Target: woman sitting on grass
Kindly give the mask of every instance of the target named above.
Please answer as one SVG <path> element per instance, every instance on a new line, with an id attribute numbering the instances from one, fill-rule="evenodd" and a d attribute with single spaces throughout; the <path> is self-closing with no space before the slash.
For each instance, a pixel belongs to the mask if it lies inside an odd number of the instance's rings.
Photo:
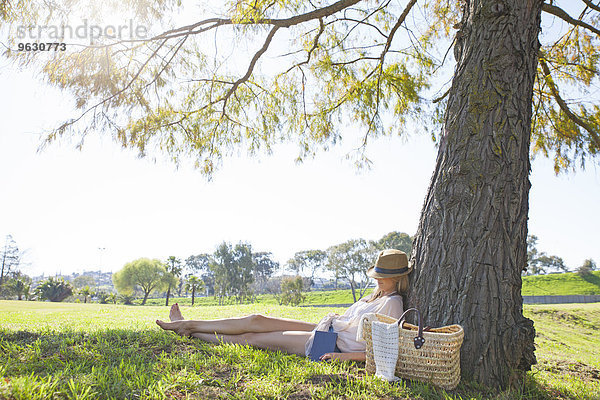
<path id="1" fill-rule="evenodd" d="M 361 317 L 367 313 L 379 313 L 398 319 L 403 311 L 402 295 L 408 288 L 408 274 L 411 270 L 408 266 L 407 254 L 398 250 L 385 250 L 380 253 L 375 264 L 366 273 L 377 281 L 377 288 L 369 298 L 360 300 L 347 309 L 343 315 L 330 313 L 317 324 L 296 320 L 255 315 L 251 315 L 239 318 L 230 318 L 214 320 L 185 320 L 177 303 L 172 306 L 170 312 L 170 322 L 155 321 L 163 329 L 173 331 L 184 336 L 192 336 L 211 343 L 230 343 L 255 346 L 264 349 L 277 350 L 307 357 L 313 344 L 314 332 L 318 330 L 338 333 L 337 344 L 340 352 L 326 353 L 321 356 L 321 360 L 331 359 L 365 361 L 365 343 L 356 341 L 356 335 Z"/>

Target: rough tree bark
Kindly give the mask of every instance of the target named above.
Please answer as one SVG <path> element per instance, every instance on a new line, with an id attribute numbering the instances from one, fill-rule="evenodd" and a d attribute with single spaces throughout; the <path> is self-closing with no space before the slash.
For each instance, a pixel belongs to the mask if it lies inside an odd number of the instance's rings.
<path id="1" fill-rule="evenodd" d="M 536 72 L 542 0 L 467 0 L 455 45 L 456 70 L 449 95 L 444 128 L 434 172 L 422 212 L 411 261 L 415 267 L 408 302 L 422 311 L 427 324 L 433 326 L 458 323 L 466 330 L 461 354 L 462 377 L 495 387 L 508 387 L 518 375 L 518 371 L 527 370 L 535 363 L 533 322 L 522 315 L 521 272 L 526 262 L 526 249 L 530 160 L 529 155 L 533 86 Z"/>

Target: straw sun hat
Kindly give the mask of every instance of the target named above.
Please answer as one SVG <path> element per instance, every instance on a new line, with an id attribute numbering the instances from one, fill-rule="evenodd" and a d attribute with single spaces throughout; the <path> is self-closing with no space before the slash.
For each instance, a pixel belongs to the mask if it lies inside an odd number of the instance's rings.
<path id="1" fill-rule="evenodd" d="M 380 252 L 375 264 L 368 269 L 367 275 L 373 278 L 391 278 L 405 275 L 411 272 L 412 268 L 408 264 L 408 259 L 407 254 L 399 250 L 389 249 Z"/>

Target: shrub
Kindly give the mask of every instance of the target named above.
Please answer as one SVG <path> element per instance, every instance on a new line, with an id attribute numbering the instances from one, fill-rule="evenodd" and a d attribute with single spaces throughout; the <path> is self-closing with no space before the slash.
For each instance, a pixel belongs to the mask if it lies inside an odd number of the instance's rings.
<path id="1" fill-rule="evenodd" d="M 106 292 L 100 292 L 96 293 L 98 300 L 99 303 L 102 304 L 114 303 L 116 302 L 116 298 L 115 294 Z"/>
<path id="2" fill-rule="evenodd" d="M 123 305 L 133 305 L 134 303 L 135 297 L 132 295 L 121 295 L 120 294 L 119 299 Z"/>
<path id="3" fill-rule="evenodd" d="M 591 268 L 590 268 L 584 264 L 577 269 L 577 274 L 582 277 L 591 275 L 592 273 L 592 272 Z"/>
<path id="4" fill-rule="evenodd" d="M 60 302 L 64 300 L 73 294 L 73 287 L 69 282 L 65 282 L 64 279 L 55 279 L 51 276 L 50 278 L 42 282 L 35 290 L 36 295 L 40 298 L 45 300 L 49 300 L 52 302 Z"/>
<path id="5" fill-rule="evenodd" d="M 591 259 L 586 259 L 584 262 L 577 270 L 578 275 L 583 276 L 581 277 L 591 275 L 592 271 L 597 269 L 597 267 L 595 262 Z"/>

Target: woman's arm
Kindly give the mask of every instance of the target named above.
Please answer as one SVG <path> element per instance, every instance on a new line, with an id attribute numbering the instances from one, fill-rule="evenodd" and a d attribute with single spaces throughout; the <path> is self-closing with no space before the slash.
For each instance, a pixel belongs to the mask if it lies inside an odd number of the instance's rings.
<path id="1" fill-rule="evenodd" d="M 366 361 L 366 352 L 349 352 L 347 353 L 327 353 L 323 354 L 320 358 L 321 361 L 331 360 L 350 361 L 362 361 L 362 362 Z"/>

